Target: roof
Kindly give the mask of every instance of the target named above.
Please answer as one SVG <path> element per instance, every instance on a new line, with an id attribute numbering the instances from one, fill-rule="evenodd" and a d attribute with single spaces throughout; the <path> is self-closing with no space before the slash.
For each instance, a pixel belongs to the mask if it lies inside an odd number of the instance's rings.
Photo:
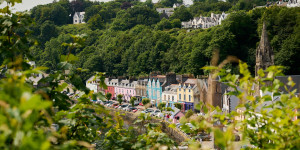
<path id="1" fill-rule="evenodd" d="M 283 83 L 283 84 L 287 86 L 290 91 L 292 91 L 296 89 L 297 90 L 296 93 L 300 93 L 300 75 L 288 75 L 284 76 L 280 76 L 274 77 L 279 80 Z M 295 83 L 295 86 L 293 87 L 288 86 L 288 77 L 291 77 L 293 82 Z M 280 91 L 285 92 L 283 93 L 287 92 L 283 86 L 282 86 L 278 89 L 280 89 Z"/>

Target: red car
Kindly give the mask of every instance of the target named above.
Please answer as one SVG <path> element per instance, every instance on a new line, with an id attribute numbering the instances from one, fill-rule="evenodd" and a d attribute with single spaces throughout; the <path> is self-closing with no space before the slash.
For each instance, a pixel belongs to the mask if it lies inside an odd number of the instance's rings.
<path id="1" fill-rule="evenodd" d="M 138 111 L 140 109 L 135 109 L 131 111 L 134 112 L 134 113 Z"/>
<path id="2" fill-rule="evenodd" d="M 139 103 L 140 106 L 145 106 L 141 103 L 143 102 Z"/>

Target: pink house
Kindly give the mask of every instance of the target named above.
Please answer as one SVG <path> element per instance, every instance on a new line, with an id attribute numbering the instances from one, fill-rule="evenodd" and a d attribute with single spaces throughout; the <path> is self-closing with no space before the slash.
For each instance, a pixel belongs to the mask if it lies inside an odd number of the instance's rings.
<path id="1" fill-rule="evenodd" d="M 135 87 L 137 83 L 136 83 L 137 81 L 130 82 L 129 80 L 123 80 L 117 85 L 119 86 L 115 86 L 114 91 L 115 89 L 115 94 L 116 96 L 120 94 L 123 95 L 123 100 L 128 101 L 132 98 L 130 97 L 135 97 L 136 95 Z"/>
<path id="2" fill-rule="evenodd" d="M 184 116 L 186 116 L 180 111 L 175 112 L 171 117 L 173 120 L 172 122 L 176 124 L 177 123 L 179 123 L 180 118 Z"/>

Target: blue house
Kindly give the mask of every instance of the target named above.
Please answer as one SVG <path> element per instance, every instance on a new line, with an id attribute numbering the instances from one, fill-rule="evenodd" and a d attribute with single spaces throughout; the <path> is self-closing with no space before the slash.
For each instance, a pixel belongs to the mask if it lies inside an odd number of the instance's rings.
<path id="1" fill-rule="evenodd" d="M 162 93 L 165 89 L 165 87 L 175 83 L 176 85 L 177 81 L 176 78 L 176 74 L 174 73 L 169 73 L 166 75 L 159 75 L 151 76 L 148 81 L 147 89 L 147 93 L 149 100 L 150 98 L 151 103 L 155 105 L 155 106 L 159 106 L 157 105 L 162 102 Z"/>
<path id="2" fill-rule="evenodd" d="M 162 86 L 160 86 L 164 83 L 160 81 L 164 80 L 162 79 L 164 78 L 158 79 L 160 78 L 152 78 L 152 79 L 150 78 L 148 82 L 147 89 L 148 98 L 150 99 L 151 103 L 155 105 L 155 106 L 159 106 L 158 105 L 162 100 Z"/>

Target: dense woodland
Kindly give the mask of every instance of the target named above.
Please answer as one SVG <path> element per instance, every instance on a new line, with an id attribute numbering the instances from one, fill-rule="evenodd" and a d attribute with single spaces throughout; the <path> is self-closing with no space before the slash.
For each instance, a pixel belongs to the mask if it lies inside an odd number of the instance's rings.
<path id="1" fill-rule="evenodd" d="M 89 69 L 91 74 L 94 71 L 104 72 L 108 75 L 119 76 L 119 75 L 134 76 L 142 75 L 154 71 L 184 73 L 188 73 L 196 75 L 201 75 L 206 73 L 200 68 L 210 64 L 211 58 L 215 50 L 220 50 L 220 62 L 229 55 L 236 56 L 243 61 L 248 63 L 252 72 L 254 72 L 255 60 L 255 51 L 260 39 L 261 30 L 263 21 L 267 23 L 267 28 L 271 45 L 275 54 L 275 64 L 285 66 L 285 74 L 300 74 L 300 64 L 296 62 L 300 55 L 300 8 L 290 8 L 273 6 L 266 8 L 259 8 L 253 9 L 254 6 L 258 6 L 265 5 L 265 1 L 259 0 L 253 1 L 245 0 L 221 2 L 215 0 L 197 1 L 191 6 L 187 8 L 183 6 L 176 8 L 174 14 L 168 19 L 161 19 L 155 9 L 159 7 L 171 7 L 173 4 L 182 1 L 170 0 L 163 0 L 159 3 L 153 4 L 149 1 L 144 2 L 119 0 L 105 3 L 94 2 L 79 0 L 69 3 L 69 0 L 62 0 L 50 4 L 34 7 L 31 11 L 31 17 L 36 21 L 35 25 L 31 26 L 33 36 L 37 41 L 35 45 L 31 47 L 31 52 L 35 58 L 38 65 L 50 67 L 48 72 L 56 70 L 58 64 L 70 50 L 62 43 L 72 43 L 72 39 L 71 35 L 84 34 L 86 35 L 85 45 L 79 48 L 71 49 L 71 58 L 76 67 L 80 68 Z M 209 16 L 211 12 L 219 13 L 223 12 L 230 13 L 228 18 L 220 25 L 207 29 L 197 29 L 189 31 L 185 29 L 181 29 L 181 21 L 186 21 L 198 16 Z M 75 11 L 86 11 L 85 20 L 87 24 L 72 25 L 72 17 Z M 236 64 L 226 66 L 234 71 L 237 70 Z M 85 79 L 86 74 L 82 77 Z"/>

